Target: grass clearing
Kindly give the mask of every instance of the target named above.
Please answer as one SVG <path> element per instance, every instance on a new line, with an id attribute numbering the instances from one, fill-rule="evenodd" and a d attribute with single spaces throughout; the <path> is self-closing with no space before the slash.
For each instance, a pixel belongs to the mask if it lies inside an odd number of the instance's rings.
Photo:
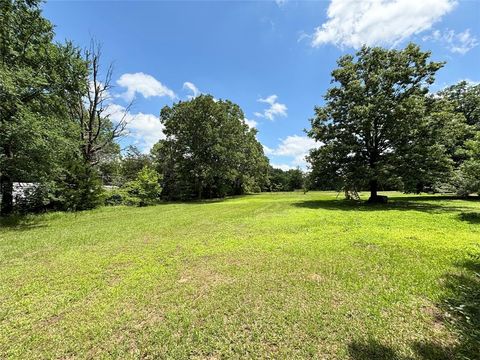
<path id="1" fill-rule="evenodd" d="M 262 194 L 209 202 L 164 204 L 145 208 L 113 207 L 78 213 L 53 213 L 0 223 L 0 358 L 219 358 L 434 359 L 480 358 L 480 276 L 480 202 L 454 199 L 438 196 L 407 196 L 390 192 L 390 204 L 371 206 L 337 199 L 334 192 Z"/>

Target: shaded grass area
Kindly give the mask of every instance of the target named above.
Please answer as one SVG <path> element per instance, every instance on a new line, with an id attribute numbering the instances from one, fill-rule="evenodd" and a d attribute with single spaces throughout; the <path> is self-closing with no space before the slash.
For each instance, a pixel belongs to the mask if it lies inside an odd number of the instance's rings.
<path id="1" fill-rule="evenodd" d="M 479 260 L 480 226 L 477 220 L 480 205 L 478 201 L 432 196 L 409 197 L 392 193 L 387 205 L 368 205 L 336 199 L 336 193 L 307 193 L 262 194 L 214 202 L 167 204 L 146 208 L 108 208 L 73 214 L 54 213 L 2 222 L 0 232 L 0 358 L 90 358 L 95 357 L 144 358 L 246 358 L 409 359 L 479 359 Z"/>

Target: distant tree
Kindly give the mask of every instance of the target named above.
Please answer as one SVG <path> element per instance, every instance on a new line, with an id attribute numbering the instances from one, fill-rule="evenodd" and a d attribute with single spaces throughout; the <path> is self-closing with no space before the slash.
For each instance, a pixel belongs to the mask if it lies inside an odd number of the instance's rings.
<path id="1" fill-rule="evenodd" d="M 268 174 L 268 187 L 265 188 L 266 191 L 278 192 L 281 191 L 293 191 L 299 189 L 303 189 L 304 185 L 304 174 L 299 168 L 295 169 L 283 170 L 279 168 L 270 167 Z"/>
<path id="2" fill-rule="evenodd" d="M 447 87 L 438 93 L 439 96 L 448 100 L 454 103 L 455 111 L 464 115 L 468 125 L 476 126 L 480 131 L 480 84 L 471 84 L 465 81 L 462 81 L 457 84 Z"/>
<path id="3" fill-rule="evenodd" d="M 404 50 L 388 50 L 376 47 L 364 47 L 354 55 L 342 56 L 338 61 L 338 68 L 331 73 L 336 85 L 327 91 L 325 107 L 315 107 L 315 116 L 311 121 L 312 127 L 308 135 L 324 145 L 311 152 L 309 159 L 313 168 L 312 175 L 321 176 L 313 182 L 324 180 L 334 187 L 354 191 L 369 188 L 371 202 L 383 201 L 378 196 L 379 188 L 387 186 L 401 186 L 407 191 L 413 191 L 425 178 L 429 178 L 432 173 L 439 173 L 448 169 L 443 149 L 429 133 L 429 109 L 426 98 L 429 85 L 433 83 L 435 74 L 444 64 L 429 61 L 430 53 L 421 51 L 417 45 L 409 44 Z M 421 166 L 419 172 L 405 171 L 410 165 L 412 169 Z"/>
<path id="4" fill-rule="evenodd" d="M 464 81 L 448 87 L 437 93 L 434 98 L 437 103 L 447 104 L 449 107 L 451 121 L 444 123 L 443 133 L 440 139 L 441 143 L 445 146 L 454 166 L 454 172 L 451 178 L 443 179 L 443 185 L 452 186 L 454 191 L 463 196 L 473 193 L 479 193 L 480 171 L 479 157 L 480 153 L 479 147 L 480 137 L 480 85 L 474 85 Z"/>
<path id="5" fill-rule="evenodd" d="M 68 118 L 70 100 L 82 94 L 86 88 L 85 75 L 85 64 L 78 50 L 69 43 L 61 46 L 53 42 L 53 25 L 43 17 L 39 8 L 40 0 L 1 0 L 0 5 L 0 168 L 1 214 L 5 215 L 13 212 L 13 199 L 12 194 L 14 181 L 44 182 L 57 176 L 61 170 L 63 161 L 72 155 L 72 150 L 77 146 L 75 137 L 76 127 Z"/>
<path id="6" fill-rule="evenodd" d="M 91 209 L 101 205 L 103 202 L 103 192 L 102 183 L 97 169 L 90 166 L 86 165 L 83 158 L 77 154 L 77 156 L 71 157 L 67 163 L 63 167 L 62 172 L 56 182 L 55 191 L 55 196 L 52 200 L 52 206 L 57 209 L 69 211 L 75 211 Z"/>
<path id="7" fill-rule="evenodd" d="M 469 156 L 467 160 L 460 165 L 455 174 L 453 183 L 458 194 L 464 196 L 476 193 L 478 195 L 480 195 L 480 131 L 476 133 L 475 138 L 467 141 L 466 144 L 467 153 Z"/>
<path id="8" fill-rule="evenodd" d="M 289 191 L 297 190 L 303 188 L 304 176 L 303 172 L 299 169 L 301 168 L 298 168 L 294 169 L 290 169 L 287 171 L 288 181 L 288 187 Z"/>
<path id="9" fill-rule="evenodd" d="M 161 193 L 160 178 L 157 172 L 153 169 L 146 166 L 137 173 L 136 179 L 126 184 L 125 188 L 130 196 L 138 199 L 138 206 L 144 206 L 151 205 L 157 202 L 160 198 Z"/>
<path id="10" fill-rule="evenodd" d="M 84 91 L 70 101 L 70 117 L 77 126 L 78 146 L 83 164 L 77 163 L 75 159 L 66 170 L 62 180 L 68 179 L 73 187 L 80 193 L 88 194 L 88 199 L 78 196 L 72 198 L 84 201 L 76 206 L 70 205 L 68 207 L 85 209 L 94 207 L 101 203 L 103 188 L 98 186 L 104 180 L 111 181 L 115 180 L 102 172 L 115 169 L 116 164 L 113 159 L 120 155 L 120 147 L 115 141 L 124 134 L 127 123 L 127 116 L 131 104 L 125 108 L 112 108 L 110 91 L 112 87 L 111 80 L 113 69 L 112 65 L 107 66 L 103 71 L 101 52 L 101 46 L 92 40 L 89 48 L 83 51 L 85 77 L 87 85 Z M 78 171 L 78 176 L 74 176 L 73 171 Z M 117 121 L 111 120 L 114 115 Z"/>
<path id="11" fill-rule="evenodd" d="M 166 139 L 162 140 L 155 146 L 153 151 L 156 165 L 163 175 L 163 196 L 170 199 L 213 198 L 253 191 L 259 191 L 266 179 L 268 160 L 263 153 L 263 147 L 256 139 L 256 129 L 250 129 L 244 121 L 244 115 L 239 106 L 227 100 L 215 100 L 211 95 L 202 95 L 186 102 L 179 102 L 171 107 L 167 106 L 162 109 L 159 119 L 165 128 Z"/>
<path id="12" fill-rule="evenodd" d="M 264 190 L 273 192 L 288 191 L 288 177 L 286 171 L 283 170 L 279 168 L 275 168 L 271 166 L 270 167 L 268 174 L 268 187 Z"/>
<path id="13" fill-rule="evenodd" d="M 113 153 L 103 155 L 97 165 L 98 170 L 102 181 L 102 184 L 112 186 L 119 186 L 123 184 L 124 180 L 122 176 L 122 165 L 123 161 L 120 153 L 115 153 L 111 152 Z"/>
<path id="14" fill-rule="evenodd" d="M 143 153 L 135 146 L 132 145 L 126 148 L 125 154 L 122 158 L 121 165 L 121 177 L 123 182 L 127 182 L 136 179 L 140 171 L 146 167 L 153 168 L 153 160 L 151 155 Z"/>
<path id="15" fill-rule="evenodd" d="M 127 123 L 127 117 L 131 104 L 124 109 L 113 109 L 110 103 L 111 97 L 110 92 L 112 88 L 111 80 L 113 69 L 111 64 L 107 67 L 105 71 L 102 71 L 102 61 L 101 46 L 92 40 L 89 48 L 85 49 L 83 54 L 88 83 L 88 87 L 85 92 L 76 97 L 71 107 L 71 115 L 74 120 L 79 126 L 79 135 L 81 147 L 81 152 L 86 164 L 93 166 L 98 164 L 104 156 L 119 152 L 119 147 L 114 140 L 125 134 L 125 130 Z M 112 114 L 118 118 L 117 122 L 112 121 Z"/>

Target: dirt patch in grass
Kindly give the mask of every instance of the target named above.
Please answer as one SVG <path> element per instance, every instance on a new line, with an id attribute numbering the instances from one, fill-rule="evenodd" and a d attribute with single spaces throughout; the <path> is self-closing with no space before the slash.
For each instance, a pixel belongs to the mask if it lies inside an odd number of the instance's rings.
<path id="1" fill-rule="evenodd" d="M 180 284 L 190 284 L 196 286 L 200 289 L 204 290 L 219 285 L 232 283 L 234 280 L 233 278 L 222 273 L 217 270 L 210 268 L 206 266 L 197 266 L 197 267 L 185 269 L 181 274 L 179 279 L 177 282 Z"/>
<path id="2" fill-rule="evenodd" d="M 314 282 L 317 283 L 321 283 L 325 281 L 325 277 L 322 275 L 314 273 L 310 274 L 309 273 L 308 278 L 309 280 Z"/>

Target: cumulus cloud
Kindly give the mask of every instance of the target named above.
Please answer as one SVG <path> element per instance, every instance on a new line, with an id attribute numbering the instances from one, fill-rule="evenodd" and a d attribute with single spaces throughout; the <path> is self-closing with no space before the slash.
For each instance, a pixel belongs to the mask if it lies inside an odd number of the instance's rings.
<path id="1" fill-rule="evenodd" d="M 258 125 L 257 121 L 248 119 L 246 118 L 244 118 L 244 122 L 251 128 L 256 128 L 257 124 Z"/>
<path id="2" fill-rule="evenodd" d="M 183 88 L 192 92 L 192 94 L 187 96 L 188 99 L 191 99 L 196 97 L 202 93 L 200 91 L 193 83 L 189 82 L 185 82 L 184 81 Z"/>
<path id="3" fill-rule="evenodd" d="M 306 136 L 292 135 L 280 140 L 280 143 L 277 147 L 273 149 L 263 145 L 265 154 L 272 156 L 280 156 L 290 158 L 289 165 L 282 164 L 281 166 L 287 166 L 291 168 L 299 167 L 305 169 L 307 165 L 305 158 L 309 153 L 310 149 L 318 147 L 318 143 L 314 140 Z M 274 166 L 273 164 L 271 165 L 275 167 L 279 167 L 280 165 Z"/>
<path id="4" fill-rule="evenodd" d="M 105 112 L 113 122 L 117 123 L 123 120 L 127 121 L 127 135 L 131 137 L 135 142 L 136 145 L 144 152 L 148 152 L 157 141 L 165 138 L 163 131 L 164 128 L 158 117 L 152 114 L 146 114 L 141 112 L 137 113 L 131 113 L 123 106 L 116 104 L 110 104 Z"/>
<path id="5" fill-rule="evenodd" d="M 119 96 L 123 97 L 125 100 L 130 101 L 134 99 L 137 93 L 146 98 L 155 97 L 162 97 L 167 96 L 172 99 L 176 98 L 175 93 L 151 75 L 141 72 L 137 73 L 128 73 L 124 74 L 117 80 L 117 84 L 122 87 L 126 88 L 126 91 Z"/>
<path id="6" fill-rule="evenodd" d="M 273 155 L 274 151 L 274 149 L 270 148 L 267 146 L 262 144 L 264 152 L 267 155 Z"/>
<path id="7" fill-rule="evenodd" d="M 429 35 L 423 37 L 422 40 L 427 41 L 431 40 L 437 42 L 444 44 L 450 51 L 454 53 L 458 53 L 463 55 L 479 44 L 478 39 L 470 33 L 470 29 L 466 29 L 465 31 L 458 33 L 453 30 L 448 29 L 442 32 L 439 30 L 434 31 Z"/>
<path id="8" fill-rule="evenodd" d="M 397 44 L 412 35 L 420 33 L 431 28 L 431 26 L 454 8 L 457 0 L 335 0 L 331 0 L 327 12 L 328 20 L 316 29 L 312 36 L 311 45 L 315 47 L 325 44 L 330 43 L 340 47 L 348 47 L 359 48 L 363 45 L 382 45 L 387 46 Z"/>
<path id="9" fill-rule="evenodd" d="M 277 116 L 281 116 L 286 117 L 287 115 L 287 105 L 277 102 L 278 96 L 276 95 L 271 95 L 265 98 L 261 98 L 256 101 L 268 104 L 269 108 L 265 109 L 263 113 L 255 112 L 254 115 L 258 117 L 263 117 L 273 121 Z"/>

